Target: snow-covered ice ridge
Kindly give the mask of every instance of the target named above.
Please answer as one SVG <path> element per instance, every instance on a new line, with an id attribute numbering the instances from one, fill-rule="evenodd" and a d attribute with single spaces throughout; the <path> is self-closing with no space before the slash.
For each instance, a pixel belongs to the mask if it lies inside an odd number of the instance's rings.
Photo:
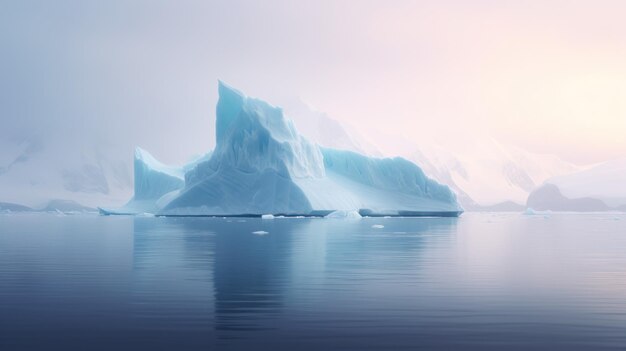
<path id="1" fill-rule="evenodd" d="M 127 205 L 118 209 L 101 209 L 102 214 L 120 214 L 153 213 L 159 215 L 205 215 L 210 216 L 280 214 L 285 215 L 324 215 L 337 210 L 357 211 L 369 215 L 427 215 L 458 216 L 462 211 L 454 193 L 447 187 L 427 177 L 419 166 L 402 158 L 373 158 L 354 152 L 320 147 L 300 135 L 291 120 L 285 117 L 282 110 L 258 99 L 251 98 L 219 81 L 219 99 L 216 111 L 216 148 L 206 156 L 180 168 L 163 165 L 145 151 L 138 148 L 135 154 L 135 195 Z"/>

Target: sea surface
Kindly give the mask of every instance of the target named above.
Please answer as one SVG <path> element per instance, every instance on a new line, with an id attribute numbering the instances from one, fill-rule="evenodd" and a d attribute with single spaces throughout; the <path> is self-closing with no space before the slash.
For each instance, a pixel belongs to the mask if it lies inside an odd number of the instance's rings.
<path id="1" fill-rule="evenodd" d="M 365 218 L 358 220 L 287 218 L 168 218 L 83 215 L 27 214 L 0 215 L 0 350 L 404 350 L 581 350 L 626 349 L 626 214 L 552 214 L 542 215 L 467 213 L 458 218 Z"/>

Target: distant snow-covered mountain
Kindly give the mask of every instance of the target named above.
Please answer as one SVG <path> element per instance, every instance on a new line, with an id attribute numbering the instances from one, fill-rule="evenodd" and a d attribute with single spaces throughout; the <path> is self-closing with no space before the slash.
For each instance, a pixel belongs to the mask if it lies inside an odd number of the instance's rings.
<path id="1" fill-rule="evenodd" d="M 315 109 L 299 98 L 289 98 L 279 101 L 278 106 L 283 109 L 284 113 L 291 118 L 298 128 L 298 132 L 308 139 L 322 146 L 343 150 L 347 150 L 356 152 L 370 156 L 375 156 L 382 157 L 383 155 L 376 145 L 371 142 L 354 128 L 346 125 L 324 113 Z"/>
<path id="2" fill-rule="evenodd" d="M 514 146 L 504 144 L 488 137 L 477 135 L 473 138 L 469 137 L 462 148 L 451 146 L 442 146 L 431 140 L 412 140 L 396 136 L 378 135 L 369 139 L 326 114 L 312 109 L 305 103 L 300 100 L 294 100 L 284 106 L 286 114 L 293 119 L 299 131 L 308 138 L 322 146 L 349 150 L 379 156 L 400 155 L 418 164 L 426 174 L 439 182 L 450 186 L 457 194 L 459 202 L 468 210 L 522 210 L 530 192 L 549 178 L 578 171 L 580 167 L 565 161 L 554 155 L 533 153 Z M 385 147 L 392 144 L 394 148 Z"/>
<path id="3" fill-rule="evenodd" d="M 430 145 L 426 145 L 416 151 L 411 159 L 422 165 L 427 173 L 436 179 L 449 185 L 459 193 L 459 197 L 467 209 L 511 209 L 510 203 L 518 204 L 520 209 L 525 203 L 530 192 L 550 177 L 571 173 L 579 168 L 553 155 L 539 154 L 529 152 L 513 146 L 505 145 L 491 138 L 481 138 L 468 144 L 461 150 L 452 150 Z"/>
<path id="4" fill-rule="evenodd" d="M 51 139 L 34 136 L 17 140 L 0 140 L 0 201 L 28 206 L 36 209 L 47 208 L 52 204 L 57 204 L 61 201 L 71 200 L 81 205 L 92 207 L 102 204 L 120 204 L 132 191 L 131 170 L 125 158 L 114 159 L 110 155 L 123 154 L 113 150 L 97 147 L 93 144 L 70 147 L 68 143 L 58 143 Z"/>
<path id="5" fill-rule="evenodd" d="M 586 211 L 626 210 L 626 158 L 605 162 L 584 170 L 548 179 L 542 186 L 534 190 L 529 196 L 527 206 L 537 210 Z"/>

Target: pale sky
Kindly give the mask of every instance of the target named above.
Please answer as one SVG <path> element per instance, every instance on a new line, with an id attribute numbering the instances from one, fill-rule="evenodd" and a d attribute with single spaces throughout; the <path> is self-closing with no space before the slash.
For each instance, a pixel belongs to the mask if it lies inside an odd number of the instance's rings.
<path id="1" fill-rule="evenodd" d="M 400 135 L 419 142 L 427 137 L 456 149 L 476 136 L 493 138 L 537 152 L 554 153 L 569 161 L 585 164 L 626 156 L 626 3 L 622 1 L 160 1 L 16 1 L 0 3 L 0 98 L 1 138 L 16 138 L 34 133 L 57 136 L 58 140 L 87 142 L 101 139 L 108 143 L 141 145 L 166 162 L 179 162 L 214 145 L 213 128 L 218 79 L 269 102 L 296 95 L 336 119 L 358 126 L 373 139 L 378 132 Z"/>

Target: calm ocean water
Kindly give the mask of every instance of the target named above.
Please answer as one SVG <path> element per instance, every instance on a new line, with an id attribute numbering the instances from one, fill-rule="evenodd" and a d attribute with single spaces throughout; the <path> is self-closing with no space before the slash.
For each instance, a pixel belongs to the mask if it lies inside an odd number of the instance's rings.
<path id="1" fill-rule="evenodd" d="M 518 214 L 465 214 L 459 218 L 366 218 L 354 221 L 321 219 L 161 218 L 105 217 L 88 215 L 59 217 L 51 214 L 0 215 L 0 350 L 223 350 L 442 349 L 507 350 L 511 349 L 580 350 L 626 349 L 626 215 L 604 214 L 529 216 Z"/>

